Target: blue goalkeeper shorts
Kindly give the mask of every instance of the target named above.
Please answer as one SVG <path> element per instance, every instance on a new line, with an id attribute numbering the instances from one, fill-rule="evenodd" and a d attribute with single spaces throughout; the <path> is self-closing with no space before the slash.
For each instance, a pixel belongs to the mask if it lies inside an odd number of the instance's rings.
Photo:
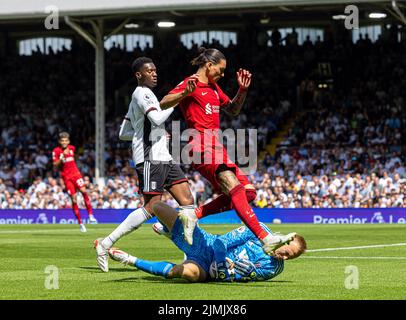
<path id="1" fill-rule="evenodd" d="M 199 264 L 208 274 L 211 263 L 214 259 L 214 255 L 213 244 L 215 240 L 218 236 L 208 233 L 202 229 L 198 226 L 194 229 L 193 238 L 193 244 L 190 246 L 184 238 L 183 225 L 178 217 L 175 223 L 171 232 L 172 234 L 171 238 L 174 244 L 182 251 L 186 254 L 188 260 L 192 260 Z"/>

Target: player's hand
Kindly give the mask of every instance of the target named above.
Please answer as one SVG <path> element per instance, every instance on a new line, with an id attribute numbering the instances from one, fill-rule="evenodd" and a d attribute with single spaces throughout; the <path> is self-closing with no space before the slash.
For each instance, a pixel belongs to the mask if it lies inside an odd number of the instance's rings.
<path id="1" fill-rule="evenodd" d="M 198 76 L 196 73 L 188 78 L 185 90 L 183 91 L 183 95 L 185 96 L 190 94 L 191 93 L 196 89 L 198 80 Z"/>
<path id="2" fill-rule="evenodd" d="M 246 91 L 247 90 L 251 83 L 252 74 L 247 70 L 243 69 L 240 68 L 236 74 L 237 76 L 237 80 L 240 90 Z"/>
<path id="3" fill-rule="evenodd" d="M 246 259 L 240 259 L 236 261 L 235 260 L 235 265 L 234 267 L 236 272 L 240 274 L 243 278 L 255 279 L 257 275 L 255 265 L 250 261 Z"/>
<path id="4" fill-rule="evenodd" d="M 217 275 L 216 279 L 217 281 L 226 282 L 230 282 L 232 281 L 227 265 L 226 261 L 220 261 L 222 262 L 217 262 Z"/>

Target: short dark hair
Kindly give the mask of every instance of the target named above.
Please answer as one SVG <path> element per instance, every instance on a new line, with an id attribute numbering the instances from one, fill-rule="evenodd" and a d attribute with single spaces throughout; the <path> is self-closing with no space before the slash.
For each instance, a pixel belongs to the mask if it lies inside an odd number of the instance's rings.
<path id="1" fill-rule="evenodd" d="M 145 57 L 140 57 L 136 59 L 135 59 L 132 64 L 132 69 L 133 73 L 140 71 L 141 67 L 145 64 L 149 63 L 153 63 L 153 60 L 151 58 Z"/>
<path id="2" fill-rule="evenodd" d="M 302 253 L 306 252 L 307 248 L 307 244 L 303 236 L 296 234 L 295 236 L 295 240 L 297 241 L 299 248 L 301 252 Z"/>
<path id="3" fill-rule="evenodd" d="M 59 139 L 68 138 L 69 140 L 70 136 L 69 133 L 65 132 L 60 132 L 58 135 Z"/>
<path id="4" fill-rule="evenodd" d="M 224 54 L 220 51 L 214 48 L 211 48 L 207 49 L 203 47 L 198 48 L 199 55 L 190 62 L 194 66 L 198 66 L 199 68 L 203 66 L 208 62 L 212 62 L 212 63 L 216 64 L 220 63 L 221 60 L 226 60 Z"/>

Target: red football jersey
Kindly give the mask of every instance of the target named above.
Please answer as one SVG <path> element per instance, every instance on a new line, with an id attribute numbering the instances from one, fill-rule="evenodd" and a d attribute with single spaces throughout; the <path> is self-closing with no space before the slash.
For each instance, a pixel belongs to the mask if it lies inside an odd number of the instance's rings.
<path id="1" fill-rule="evenodd" d="M 80 175 L 80 171 L 78 169 L 76 165 L 74 156 L 75 152 L 75 147 L 71 145 L 68 145 L 67 148 L 70 152 L 67 154 L 63 154 L 64 150 L 60 147 L 59 146 L 55 148 L 54 149 L 52 153 L 53 162 L 54 162 L 60 159 L 62 161 L 62 165 L 61 174 L 63 178 L 69 177 L 71 176 Z"/>
<path id="2" fill-rule="evenodd" d="M 191 93 L 180 102 L 180 108 L 189 128 L 193 128 L 202 133 L 204 129 L 220 129 L 220 108 L 226 105 L 230 102 L 230 98 L 224 93 L 216 83 L 212 83 L 206 84 L 198 81 L 195 91 Z M 182 92 L 185 90 L 188 78 L 187 78 L 169 92 L 172 94 Z"/>

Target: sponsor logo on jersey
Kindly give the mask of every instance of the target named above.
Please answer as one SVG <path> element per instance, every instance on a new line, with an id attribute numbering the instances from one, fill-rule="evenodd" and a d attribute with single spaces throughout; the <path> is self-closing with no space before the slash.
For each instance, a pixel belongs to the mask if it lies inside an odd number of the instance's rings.
<path id="1" fill-rule="evenodd" d="M 205 113 L 208 114 L 219 113 L 220 109 L 220 107 L 218 106 L 213 106 L 208 103 L 205 106 Z"/>
<path id="2" fill-rule="evenodd" d="M 71 162 L 75 160 L 74 157 L 70 156 L 71 157 L 63 158 L 62 159 L 63 164 L 64 163 L 69 162 Z"/>
<path id="3" fill-rule="evenodd" d="M 208 114 L 212 114 L 212 111 L 211 106 L 208 102 L 205 107 L 205 113 Z"/>

